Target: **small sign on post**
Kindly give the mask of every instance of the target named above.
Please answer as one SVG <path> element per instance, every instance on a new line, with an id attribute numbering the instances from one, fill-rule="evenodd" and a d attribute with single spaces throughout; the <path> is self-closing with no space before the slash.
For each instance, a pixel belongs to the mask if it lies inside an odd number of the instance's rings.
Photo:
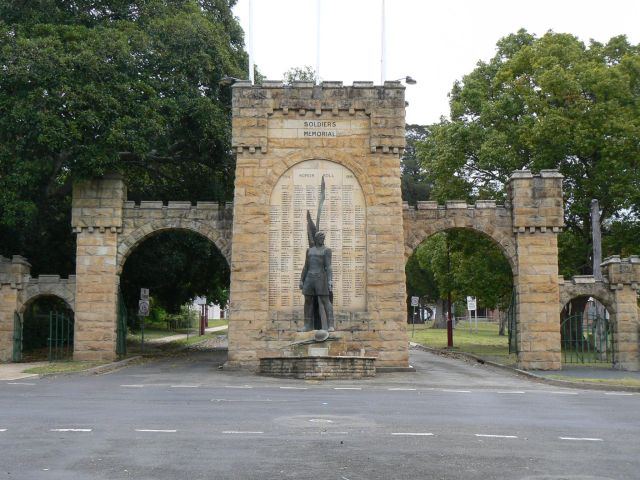
<path id="1" fill-rule="evenodd" d="M 140 298 L 139 302 L 138 315 L 140 319 L 141 325 L 141 352 L 144 353 L 144 318 L 149 316 L 150 305 L 149 302 L 149 288 L 141 288 L 140 293 Z"/>
<path id="2" fill-rule="evenodd" d="M 467 309 L 470 311 L 475 311 L 477 306 L 476 297 L 468 296 L 467 297 Z"/>
<path id="3" fill-rule="evenodd" d="M 139 300 L 139 306 L 138 315 L 142 317 L 150 316 L 149 315 L 149 308 L 150 308 L 148 300 L 141 300 L 143 299 Z"/>
<path id="4" fill-rule="evenodd" d="M 469 321 L 470 331 L 471 329 L 471 311 L 474 311 L 475 323 L 475 333 L 479 332 L 478 331 L 477 312 L 477 302 L 476 297 L 468 296 L 467 297 L 467 309 L 469 313 Z"/>
<path id="5" fill-rule="evenodd" d="M 419 297 L 417 296 L 412 296 L 411 299 L 411 306 L 413 307 L 412 324 L 412 337 L 413 337 L 415 330 L 415 323 L 416 309 L 419 305 Z"/>

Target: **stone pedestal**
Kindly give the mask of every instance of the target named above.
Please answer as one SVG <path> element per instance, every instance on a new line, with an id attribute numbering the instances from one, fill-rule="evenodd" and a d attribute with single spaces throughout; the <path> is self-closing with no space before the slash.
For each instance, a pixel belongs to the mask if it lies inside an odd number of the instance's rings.
<path id="1" fill-rule="evenodd" d="M 376 359 L 372 357 L 361 357 L 351 356 L 345 357 L 323 356 L 309 356 L 305 357 L 280 357 L 260 358 L 259 374 L 271 376 L 289 378 L 325 380 L 334 379 L 355 379 L 372 377 L 376 374 L 375 363 Z"/>

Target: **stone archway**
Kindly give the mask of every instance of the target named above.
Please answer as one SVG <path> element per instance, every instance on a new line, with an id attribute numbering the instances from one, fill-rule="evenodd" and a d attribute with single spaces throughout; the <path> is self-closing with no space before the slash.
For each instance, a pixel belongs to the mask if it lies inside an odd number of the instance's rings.
<path id="1" fill-rule="evenodd" d="M 126 257 L 139 242 L 156 232 L 172 229 L 191 230 L 201 235 L 213 242 L 229 263 L 231 259 L 232 204 L 222 205 L 211 202 L 198 202 L 195 206 L 188 202 L 170 202 L 166 205 L 162 202 L 144 201 L 138 204 L 126 200 L 126 188 L 121 177 L 117 175 L 107 175 L 102 178 L 77 182 L 73 188 L 72 226 L 76 235 L 76 294 L 75 298 L 76 330 L 74 355 L 77 360 L 113 360 L 116 355 L 115 350 L 117 335 L 117 313 L 119 278 Z"/>
<path id="2" fill-rule="evenodd" d="M 231 246 L 229 240 L 223 236 L 221 232 L 211 227 L 211 225 L 202 221 L 178 219 L 176 220 L 156 220 L 142 226 L 130 232 L 123 231 L 122 238 L 119 242 L 117 254 L 117 273 L 121 274 L 127 258 L 135 249 L 140 244 L 153 235 L 165 231 L 178 230 L 194 232 L 207 239 L 214 244 L 230 266 L 230 254 Z M 146 225 L 150 225 L 151 229 Z"/>
<path id="3" fill-rule="evenodd" d="M 495 202 L 484 201 L 471 205 L 461 202 L 447 202 L 444 206 L 440 206 L 435 202 L 419 202 L 416 209 L 405 203 L 403 211 L 403 223 L 405 231 L 405 259 L 407 259 L 424 240 L 436 233 L 458 228 L 474 231 L 491 240 L 500 247 L 505 257 L 511 266 L 514 276 L 517 275 L 517 253 L 510 212 L 503 206 L 498 207 Z"/>

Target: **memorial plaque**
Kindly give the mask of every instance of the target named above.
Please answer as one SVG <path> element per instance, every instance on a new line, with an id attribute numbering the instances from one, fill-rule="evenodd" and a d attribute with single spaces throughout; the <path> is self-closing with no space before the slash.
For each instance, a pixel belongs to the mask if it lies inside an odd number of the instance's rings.
<path id="1" fill-rule="evenodd" d="M 290 169 L 280 178 L 271 195 L 269 241 L 269 305 L 272 310 L 293 311 L 301 309 L 304 305 L 304 297 L 298 287 L 308 245 L 306 214 L 308 209 L 315 222 L 317 213 L 321 181 L 324 176 L 325 184 L 325 199 L 319 227 L 326 235 L 325 244 L 332 250 L 333 288 L 334 295 L 333 304 L 335 311 L 366 311 L 366 208 L 363 191 L 352 172 L 339 164 L 324 160 L 309 160 L 298 164 Z"/>

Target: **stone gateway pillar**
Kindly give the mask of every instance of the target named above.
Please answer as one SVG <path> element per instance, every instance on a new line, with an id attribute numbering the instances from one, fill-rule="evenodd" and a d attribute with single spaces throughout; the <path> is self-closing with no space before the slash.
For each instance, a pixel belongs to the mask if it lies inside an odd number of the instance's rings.
<path id="1" fill-rule="evenodd" d="M 113 360 L 116 356 L 117 299 L 119 282 L 117 263 L 118 236 L 122 231 L 123 204 L 126 198 L 126 188 L 122 179 L 116 175 L 109 175 L 100 179 L 83 181 L 74 185 L 72 212 L 72 225 L 76 236 L 76 293 L 75 316 L 74 358 L 78 360 Z"/>
<path id="2" fill-rule="evenodd" d="M 561 369 L 561 360 L 559 295 L 558 268 L 558 249 L 557 236 L 564 224 L 562 196 L 562 175 L 554 170 L 544 170 L 535 175 L 528 171 L 514 172 L 509 181 L 508 190 L 511 203 L 513 227 L 516 244 L 517 273 L 514 278 L 517 300 L 517 333 L 518 367 L 525 369 Z"/>
<path id="3" fill-rule="evenodd" d="M 400 157 L 404 148 L 405 122 L 404 87 L 398 82 L 385 82 L 384 86 L 374 86 L 372 82 L 356 82 L 347 88 L 340 82 L 296 82 L 291 86 L 269 81 L 257 86 L 241 80 L 233 86 L 233 147 L 237 156 L 231 272 L 229 341 L 229 365 L 256 368 L 260 358 L 279 357 L 291 343 L 307 340 L 314 332 L 304 332 L 304 296 L 298 287 L 307 249 L 307 210 L 316 222 L 322 179 L 326 185 L 319 227 L 326 235 L 326 245 L 332 250 L 334 331 L 326 346 L 329 355 L 363 355 L 377 357 L 377 367 L 408 367 L 408 347 L 405 328 L 405 301 L 404 243 L 400 181 Z"/>
<path id="4" fill-rule="evenodd" d="M 613 339 L 614 343 L 614 367 L 625 370 L 636 371 L 640 369 L 639 335 L 640 325 L 640 310 L 638 306 L 638 290 L 640 286 L 640 257 L 636 256 L 621 259 L 620 256 L 610 256 L 602 264 L 603 274 L 605 281 L 610 289 L 614 300 L 616 321 L 614 323 Z"/>

